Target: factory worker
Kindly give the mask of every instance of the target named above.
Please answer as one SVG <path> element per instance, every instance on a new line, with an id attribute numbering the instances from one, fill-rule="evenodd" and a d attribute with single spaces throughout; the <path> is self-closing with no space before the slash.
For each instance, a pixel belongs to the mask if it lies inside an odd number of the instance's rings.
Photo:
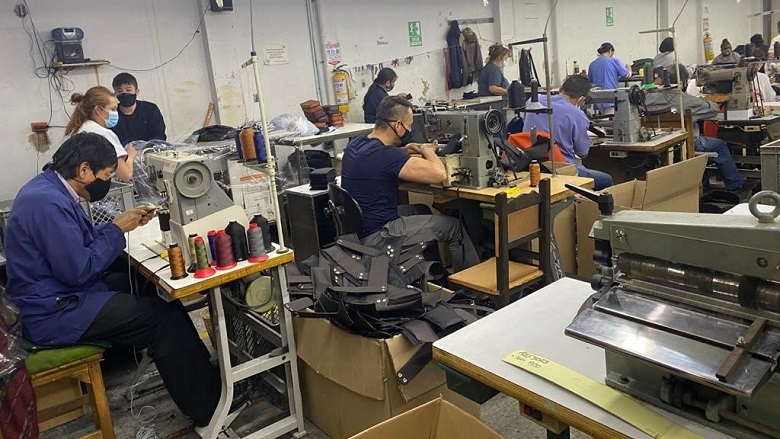
<path id="1" fill-rule="evenodd" d="M 115 76 L 112 82 L 112 86 L 119 104 L 119 121 L 111 130 L 117 135 L 121 144 L 125 145 L 133 141 L 168 140 L 165 133 L 166 127 L 163 116 L 157 105 L 151 102 L 138 100 L 139 89 L 136 78 L 131 74 L 124 72 Z"/>
<path id="2" fill-rule="evenodd" d="M 94 133 L 79 133 L 66 140 L 43 171 L 21 188 L 13 204 L 5 236 L 5 248 L 9 298 L 19 307 L 24 337 L 37 344 L 53 346 L 100 341 L 146 349 L 154 361 L 165 385 L 176 405 L 199 426 L 207 425 L 219 401 L 221 385 L 218 370 L 209 362 L 209 353 L 180 301 L 165 302 L 154 294 L 132 294 L 127 272 L 106 273 L 126 246 L 124 234 L 146 224 L 155 215 L 151 207 L 137 207 L 118 215 L 112 222 L 93 226 L 79 202 L 79 196 L 94 202 L 106 196 L 117 161 L 113 145 L 106 138 Z"/>
<path id="3" fill-rule="evenodd" d="M 364 97 L 363 107 L 364 115 L 364 122 L 374 124 L 376 120 L 377 109 L 381 101 L 388 96 L 388 93 L 393 90 L 396 81 L 398 77 L 395 71 L 389 68 L 383 68 L 378 73 L 372 84 L 369 87 Z"/>
<path id="4" fill-rule="evenodd" d="M 668 68 L 674 66 L 675 62 L 674 55 L 674 42 L 671 37 L 667 37 L 663 39 L 659 46 L 659 53 L 655 57 L 653 61 L 653 68 Z"/>
<path id="5" fill-rule="evenodd" d="M 619 59 L 614 58 L 615 48 L 611 43 L 605 42 L 597 49 L 598 57 L 588 66 L 588 77 L 593 86 L 605 89 L 614 89 L 618 88 L 618 80 L 622 77 L 630 76 L 631 72 L 628 65 L 623 64 Z M 611 115 L 614 111 L 614 103 L 600 103 L 595 106 L 604 112 L 606 109 Z"/>
<path id="6" fill-rule="evenodd" d="M 480 73 L 478 80 L 478 92 L 479 96 L 506 96 L 509 83 L 502 71 L 506 60 L 510 53 L 509 49 L 499 44 L 490 47 L 488 53 L 488 59 Z"/>
<path id="7" fill-rule="evenodd" d="M 136 151 L 132 146 L 124 147 L 115 133 L 111 129 L 118 123 L 119 115 L 117 110 L 118 101 L 110 90 L 100 85 L 89 89 L 85 94 L 73 93 L 70 100 L 76 107 L 66 128 L 65 135 L 72 135 L 76 133 L 87 132 L 99 134 L 108 140 L 115 149 L 116 157 L 116 178 L 121 181 L 126 182 L 132 181 L 133 171 L 133 161 L 136 155 Z"/>

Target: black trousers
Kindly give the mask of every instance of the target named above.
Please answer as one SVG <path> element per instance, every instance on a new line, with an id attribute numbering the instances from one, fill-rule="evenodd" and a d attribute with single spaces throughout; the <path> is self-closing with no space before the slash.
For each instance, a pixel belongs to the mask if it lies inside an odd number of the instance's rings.
<path id="1" fill-rule="evenodd" d="M 140 349 L 147 348 L 172 399 L 183 413 L 191 418 L 199 426 L 207 425 L 219 401 L 221 386 L 219 371 L 210 363 L 208 350 L 200 338 L 189 316 L 180 301 L 166 302 L 155 295 L 138 296 L 120 292 L 108 301 L 82 336 L 80 341 L 107 341 L 113 344 L 134 346 Z M 110 275 L 104 280 L 112 290 L 129 291 L 126 272 Z"/>

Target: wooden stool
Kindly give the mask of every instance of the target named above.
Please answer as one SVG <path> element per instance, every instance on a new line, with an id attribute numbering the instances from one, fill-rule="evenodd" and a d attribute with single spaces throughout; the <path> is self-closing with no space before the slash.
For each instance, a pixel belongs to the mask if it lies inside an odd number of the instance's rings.
<path id="1" fill-rule="evenodd" d="M 67 387 L 68 380 L 75 380 L 77 388 L 76 394 L 65 392 L 66 397 L 56 396 L 56 402 L 50 407 L 38 407 L 39 428 L 42 432 L 83 416 L 86 403 L 92 405 L 97 430 L 79 439 L 115 439 L 114 430 L 100 365 L 104 347 L 92 345 L 75 345 L 67 347 L 49 348 L 33 347 L 33 352 L 25 361 L 31 376 L 32 384 L 40 404 L 42 396 L 40 391 L 61 382 Z M 81 383 L 87 387 L 87 395 L 82 392 Z"/>

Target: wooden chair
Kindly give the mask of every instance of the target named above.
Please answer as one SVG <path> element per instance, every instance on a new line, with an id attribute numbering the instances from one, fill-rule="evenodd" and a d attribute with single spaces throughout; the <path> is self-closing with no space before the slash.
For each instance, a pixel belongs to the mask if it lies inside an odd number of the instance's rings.
<path id="1" fill-rule="evenodd" d="M 97 430 L 79 439 L 114 439 L 115 435 L 100 364 L 105 347 L 96 345 L 76 345 L 64 347 L 50 348 L 31 345 L 27 348 L 32 352 L 25 361 L 39 402 L 38 413 L 39 428 L 42 432 L 78 418 L 84 414 L 84 407 L 88 404 L 92 406 Z M 66 391 L 63 395 L 57 395 L 54 405 L 47 407 L 40 406 L 41 392 L 61 384 L 68 388 L 74 381 L 78 383 L 76 393 Z M 86 386 L 86 395 L 81 389 Z"/>
<path id="2" fill-rule="evenodd" d="M 540 182 L 539 191 L 521 195 L 510 200 L 506 192 L 499 193 L 495 199 L 495 219 L 496 223 L 495 256 L 477 265 L 455 273 L 449 277 L 449 282 L 486 294 L 497 296 L 496 305 L 502 307 L 510 303 L 512 296 L 531 284 L 539 282 L 548 283 L 550 278 L 551 254 L 550 179 L 545 179 Z M 535 238 L 539 239 L 538 251 L 522 251 L 538 262 L 534 265 L 510 260 L 510 250 L 523 246 Z"/>

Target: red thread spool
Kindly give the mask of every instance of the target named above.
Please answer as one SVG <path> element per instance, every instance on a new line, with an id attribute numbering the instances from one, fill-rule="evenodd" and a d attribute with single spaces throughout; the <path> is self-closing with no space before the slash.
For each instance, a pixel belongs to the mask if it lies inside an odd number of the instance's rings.
<path id="1" fill-rule="evenodd" d="M 230 236 L 223 230 L 219 230 L 215 239 L 215 246 L 217 265 L 217 270 L 226 270 L 235 267 L 237 264 L 233 255 L 232 241 Z"/>

